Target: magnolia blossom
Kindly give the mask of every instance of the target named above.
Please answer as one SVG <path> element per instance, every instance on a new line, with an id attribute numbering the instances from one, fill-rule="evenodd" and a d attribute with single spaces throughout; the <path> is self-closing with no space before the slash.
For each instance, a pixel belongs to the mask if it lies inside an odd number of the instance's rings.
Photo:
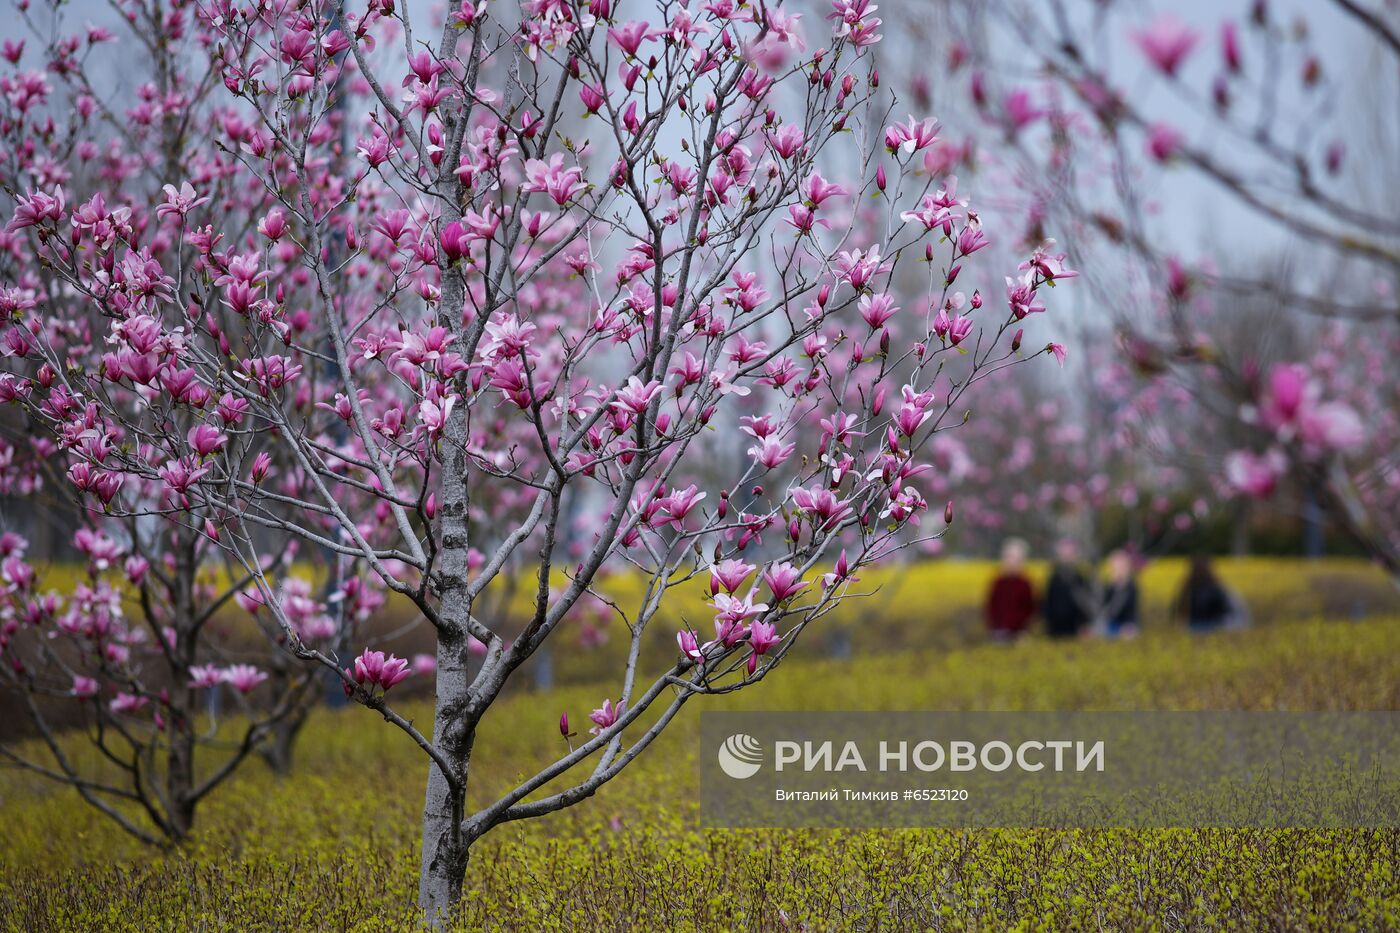
<path id="1" fill-rule="evenodd" d="M 526 161 L 525 167 L 527 178 L 526 190 L 546 193 L 560 206 L 567 204 L 588 187 L 582 180 L 582 169 L 577 166 L 564 167 L 564 155 L 556 153 L 547 162 L 539 159 Z"/>
<path id="2" fill-rule="evenodd" d="M 595 709 L 590 712 L 589 718 L 594 724 L 588 733 L 598 735 L 613 726 L 623 714 L 625 707 L 625 702 L 619 702 L 615 707 L 610 699 L 606 699 L 601 707 Z"/>
<path id="3" fill-rule="evenodd" d="M 355 659 L 352 676 L 356 683 L 362 686 L 380 687 L 387 691 L 414 673 L 408 662 L 391 654 L 386 657 L 384 652 L 365 649 L 360 656 Z"/>
<path id="4" fill-rule="evenodd" d="M 762 575 L 763 582 L 769 587 L 775 601 L 782 602 L 800 593 L 811 584 L 801 579 L 802 570 L 789 562 L 781 562 L 769 566 Z"/>
<path id="5" fill-rule="evenodd" d="M 223 680 L 239 692 L 245 695 L 249 693 L 260 683 L 267 679 L 268 675 L 251 665 L 245 664 L 231 665 L 223 671 Z"/>
<path id="6" fill-rule="evenodd" d="M 711 567 L 711 595 L 719 594 L 721 590 L 731 594 L 738 590 L 751 573 L 756 569 L 755 565 L 731 558 Z"/>
<path id="7" fill-rule="evenodd" d="M 190 679 L 187 685 L 193 689 L 205 689 L 217 686 L 224 681 L 224 673 L 217 665 L 206 664 L 189 668 Z"/>
<path id="8" fill-rule="evenodd" d="M 1132 32 L 1132 38 L 1142 52 L 1156 68 L 1169 77 L 1175 77 L 1180 66 L 1196 45 L 1200 37 L 1198 33 L 1170 14 L 1161 14 L 1145 28 Z"/>
<path id="9" fill-rule="evenodd" d="M 1265 498 L 1273 494 L 1281 477 L 1286 473 L 1287 461 L 1282 451 L 1274 448 L 1261 455 L 1248 451 L 1236 451 L 1227 456 L 1225 463 L 1226 478 L 1234 488 L 1250 496 Z"/>
<path id="10" fill-rule="evenodd" d="M 702 661 L 704 657 L 703 650 L 693 632 L 689 630 L 684 630 L 677 633 L 677 642 L 681 655 L 691 661 L 696 662 Z"/>

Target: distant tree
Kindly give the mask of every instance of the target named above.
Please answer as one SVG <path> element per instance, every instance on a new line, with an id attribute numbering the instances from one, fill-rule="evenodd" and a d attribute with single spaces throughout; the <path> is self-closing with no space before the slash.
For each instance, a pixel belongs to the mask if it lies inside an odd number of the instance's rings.
<path id="1" fill-rule="evenodd" d="M 1387 424 L 1399 384 L 1392 369 L 1377 370 L 1369 356 L 1400 338 L 1400 241 L 1395 180 L 1400 130 L 1394 116 L 1400 93 L 1400 20 L 1393 5 L 1333 0 L 1287 15 L 1265 0 L 1239 3 L 1208 24 L 1118 3 L 997 1 L 987 4 L 945 4 L 945 53 L 963 69 L 961 87 L 985 124 L 962 153 L 991 153 L 984 162 L 1015 181 L 1028 216 L 1069 231 L 1073 259 L 1089 271 L 1086 281 L 1143 381 L 1172 380 L 1197 400 L 1198 453 L 1221 489 L 1266 497 L 1289 488 L 1289 508 L 1310 501 L 1400 579 L 1400 526 L 1395 522 L 1397 441 Z M 1254 224 L 1260 235 L 1251 242 L 1225 242 L 1221 230 L 1207 236 L 1198 259 L 1181 255 L 1189 232 L 1166 228 L 1188 203 L 1200 204 L 1200 223 Z M 1325 20 L 1329 36 L 1357 52 L 1350 62 L 1322 52 L 1314 25 Z M 1278 315 L 1236 312 L 1259 302 L 1274 304 Z M 1289 359 L 1278 354 L 1280 332 L 1294 348 Z M 1241 340 L 1240 321 L 1256 328 Z"/>

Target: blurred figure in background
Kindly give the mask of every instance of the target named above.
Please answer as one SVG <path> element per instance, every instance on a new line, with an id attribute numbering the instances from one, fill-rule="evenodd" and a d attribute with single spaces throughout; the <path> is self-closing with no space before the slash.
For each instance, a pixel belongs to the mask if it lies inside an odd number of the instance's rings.
<path id="1" fill-rule="evenodd" d="M 1233 605 L 1230 595 L 1213 572 L 1209 559 L 1202 554 L 1192 558 L 1191 568 L 1175 603 L 1174 614 L 1178 619 L 1184 620 L 1193 632 L 1207 632 L 1216 630 L 1224 626 L 1232 615 Z"/>
<path id="2" fill-rule="evenodd" d="M 1000 571 L 990 588 L 985 606 L 985 620 L 993 639 L 1000 641 L 1012 641 L 1027 629 L 1036 607 L 1034 592 L 1030 581 L 1025 574 L 1024 567 L 1029 550 L 1023 540 L 1013 538 L 1006 541 L 1002 546 Z"/>
<path id="3" fill-rule="evenodd" d="M 1139 597 L 1133 558 L 1124 550 L 1115 550 L 1107 558 L 1108 579 L 1104 592 L 1102 615 L 1107 636 L 1113 638 L 1132 638 L 1138 634 L 1140 625 Z"/>
<path id="4" fill-rule="evenodd" d="M 1090 620 L 1090 597 L 1087 580 L 1079 564 L 1078 548 L 1072 540 L 1064 539 L 1056 544 L 1056 559 L 1046 590 L 1043 612 L 1046 622 L 1046 633 L 1053 638 L 1072 638 L 1078 636 Z"/>

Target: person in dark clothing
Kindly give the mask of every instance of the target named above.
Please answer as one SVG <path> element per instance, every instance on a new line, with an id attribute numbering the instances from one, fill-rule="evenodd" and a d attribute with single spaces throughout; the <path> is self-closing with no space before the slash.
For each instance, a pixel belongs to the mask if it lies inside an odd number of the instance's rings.
<path id="1" fill-rule="evenodd" d="M 1109 578 L 1104 591 L 1103 614 L 1107 636 L 1130 638 L 1138 634 L 1140 623 L 1139 596 L 1134 572 L 1135 568 L 1132 557 L 1124 551 L 1118 550 L 1111 553 L 1107 559 Z"/>
<path id="2" fill-rule="evenodd" d="M 1046 623 L 1046 633 L 1053 638 L 1076 638 L 1090 619 L 1087 580 L 1077 564 L 1078 553 L 1073 541 L 1063 540 L 1056 547 L 1056 561 L 1047 585 L 1043 610 Z"/>
<path id="3" fill-rule="evenodd" d="M 1193 558 L 1189 574 L 1178 596 L 1175 608 L 1176 616 L 1185 620 L 1192 631 L 1201 632 L 1213 631 L 1222 627 L 1231 614 L 1232 606 L 1229 594 L 1216 577 L 1210 565 L 1209 559 L 1203 556 Z"/>
<path id="4" fill-rule="evenodd" d="M 1002 551 L 1001 568 L 990 589 L 984 609 L 985 620 L 992 638 L 1001 641 L 1011 641 L 1025 631 L 1036 608 L 1034 590 L 1023 570 L 1027 554 L 1026 544 L 1018 539 L 1011 539 L 1004 544 Z"/>

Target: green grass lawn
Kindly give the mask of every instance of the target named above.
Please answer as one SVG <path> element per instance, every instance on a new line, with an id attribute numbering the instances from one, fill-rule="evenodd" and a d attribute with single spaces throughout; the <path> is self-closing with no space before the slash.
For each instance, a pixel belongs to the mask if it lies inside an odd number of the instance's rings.
<path id="1" fill-rule="evenodd" d="M 1127 830 L 717 831 L 698 829 L 695 703 L 659 744 L 593 800 L 547 819 L 500 828 L 473 850 L 463 928 L 588 930 L 961 929 L 1394 929 L 1400 926 L 1400 831 Z M 0 927 L 15 930 L 393 930 L 414 928 L 418 812 L 426 763 L 406 738 L 363 709 L 318 713 L 299 746 L 295 774 L 280 780 L 254 764 L 201 808 L 195 841 L 172 854 L 144 850 L 86 808 L 72 792 L 20 773 L 0 773 L 0 806 L 7 843 L 0 847 Z M 762 685 L 710 708 L 813 709 L 1400 709 L 1400 618 L 1296 622 L 1200 639 L 1162 631 L 1129 643 L 1026 643 L 835 662 L 792 661 Z M 563 751 L 555 723 L 563 710 L 577 723 L 614 685 L 514 696 L 492 713 L 483 729 L 473 777 L 479 788 L 501 788 Z M 409 706 L 420 722 L 430 719 L 426 706 Z"/>

